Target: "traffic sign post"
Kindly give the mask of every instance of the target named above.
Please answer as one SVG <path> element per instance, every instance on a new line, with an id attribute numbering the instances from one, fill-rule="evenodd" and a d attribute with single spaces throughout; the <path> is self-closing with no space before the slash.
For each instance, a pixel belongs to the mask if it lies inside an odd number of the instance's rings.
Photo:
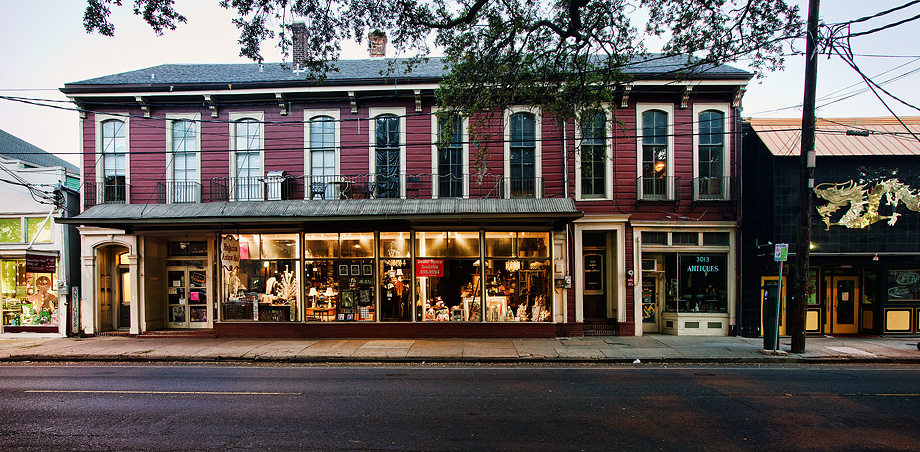
<path id="1" fill-rule="evenodd" d="M 774 253 L 774 260 L 779 262 L 779 268 L 777 296 L 775 324 L 774 326 L 775 336 L 771 339 L 773 351 L 779 350 L 779 330 L 782 296 L 782 290 L 783 286 L 782 282 L 783 266 L 788 256 L 788 243 L 781 243 L 779 244 L 775 244 Z"/>

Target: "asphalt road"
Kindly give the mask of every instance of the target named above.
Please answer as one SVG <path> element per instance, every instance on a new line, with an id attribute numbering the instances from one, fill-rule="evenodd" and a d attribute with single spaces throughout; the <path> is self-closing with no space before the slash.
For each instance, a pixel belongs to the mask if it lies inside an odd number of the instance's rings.
<path id="1" fill-rule="evenodd" d="M 400 366 L 64 365 L 0 365 L 0 451 L 74 450 L 101 451 L 168 450 L 245 451 L 266 450 L 363 451 L 612 450 L 647 451 L 857 451 L 914 451 L 920 449 L 920 367 L 914 366 L 494 366 Z"/>

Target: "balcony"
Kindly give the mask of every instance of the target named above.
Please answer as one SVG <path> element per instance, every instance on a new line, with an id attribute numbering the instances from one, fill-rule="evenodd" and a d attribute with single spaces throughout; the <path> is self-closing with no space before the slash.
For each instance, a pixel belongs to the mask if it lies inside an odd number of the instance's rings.
<path id="1" fill-rule="evenodd" d="M 694 196 L 694 201 L 729 201 L 734 198 L 731 192 L 732 182 L 732 178 L 728 177 L 702 177 L 693 179 L 692 191 Z"/>
<path id="2" fill-rule="evenodd" d="M 505 198 L 529 198 L 546 197 L 542 178 L 519 180 L 492 174 L 476 174 L 464 176 L 442 175 L 425 173 L 407 174 L 396 177 L 379 174 L 308 176 L 301 175 L 295 176 L 282 172 L 271 172 L 263 177 L 215 177 L 203 182 L 167 180 L 133 184 L 100 182 L 85 185 L 85 208 L 100 204 L 163 204 L 242 201 L 305 200 L 378 199 L 443 199 L 472 198 L 476 199 Z M 558 192 L 554 197 L 562 197 Z"/>
<path id="3" fill-rule="evenodd" d="M 84 205 L 88 207 L 98 204 L 124 204 L 129 203 L 132 192 L 131 185 L 119 180 L 115 181 L 109 180 L 109 181 L 94 183 L 84 183 Z"/>
<path id="4" fill-rule="evenodd" d="M 637 178 L 636 188 L 637 192 L 637 201 L 655 201 L 676 202 L 680 200 L 680 177 L 667 176 L 653 177 L 641 176 Z"/>

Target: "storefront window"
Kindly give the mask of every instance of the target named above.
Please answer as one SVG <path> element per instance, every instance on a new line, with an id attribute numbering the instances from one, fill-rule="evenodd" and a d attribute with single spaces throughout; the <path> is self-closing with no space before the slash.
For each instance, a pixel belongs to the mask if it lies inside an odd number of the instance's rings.
<path id="1" fill-rule="evenodd" d="M 224 303 L 223 320 L 245 320 L 279 322 L 298 320 L 298 301 L 301 297 L 299 284 L 297 275 L 301 274 L 299 266 L 300 251 L 298 234 L 243 234 L 238 236 L 232 235 L 225 236 L 222 242 L 222 253 L 233 253 L 232 249 L 237 248 L 239 266 L 227 265 L 227 255 L 222 255 L 222 261 L 227 299 Z"/>
<path id="2" fill-rule="evenodd" d="M 887 280 L 887 297 L 889 302 L 909 301 L 914 302 L 920 301 L 920 269 L 909 269 L 907 270 L 889 270 Z"/>
<path id="3" fill-rule="evenodd" d="M 549 272 L 549 233 L 535 233 L 528 232 L 512 233 L 488 232 L 486 236 L 486 286 L 487 290 L 486 309 L 486 320 L 495 322 L 512 321 L 548 321 L 550 317 L 549 302 L 551 298 Z M 509 251 L 503 246 L 509 236 L 513 239 L 514 248 Z"/>
<path id="4" fill-rule="evenodd" d="M 410 300 L 418 297 L 411 297 L 411 255 L 409 251 L 410 240 L 408 232 L 389 233 L 383 231 L 380 235 L 380 265 L 381 285 L 380 289 L 381 305 L 381 321 L 408 321 L 410 317 Z"/>
<path id="5" fill-rule="evenodd" d="M 26 272 L 26 260 L 0 260 L 0 297 L 2 297 L 2 321 L 5 326 L 58 326 L 58 296 L 53 289 L 56 284 L 56 275 L 52 273 L 40 273 Z"/>
<path id="6" fill-rule="evenodd" d="M 480 274 L 480 240 L 478 232 L 416 232 L 416 243 L 418 257 L 415 263 L 417 276 L 416 319 L 420 321 L 466 321 L 477 322 L 482 320 L 481 296 L 482 290 Z"/>
<path id="7" fill-rule="evenodd" d="M 727 312 L 727 257 L 723 254 L 679 254 L 678 259 L 678 280 L 677 295 L 679 312 L 692 312 L 723 313 Z"/>

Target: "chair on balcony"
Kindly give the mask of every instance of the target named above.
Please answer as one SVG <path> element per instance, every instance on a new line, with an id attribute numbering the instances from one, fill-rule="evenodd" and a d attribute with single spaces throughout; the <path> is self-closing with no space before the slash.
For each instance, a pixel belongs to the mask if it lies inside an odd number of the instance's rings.
<path id="1" fill-rule="evenodd" d="M 310 198 L 311 200 L 318 196 L 322 199 L 325 199 L 327 188 L 327 184 L 323 182 L 312 182 L 311 185 L 311 193 Z"/>

